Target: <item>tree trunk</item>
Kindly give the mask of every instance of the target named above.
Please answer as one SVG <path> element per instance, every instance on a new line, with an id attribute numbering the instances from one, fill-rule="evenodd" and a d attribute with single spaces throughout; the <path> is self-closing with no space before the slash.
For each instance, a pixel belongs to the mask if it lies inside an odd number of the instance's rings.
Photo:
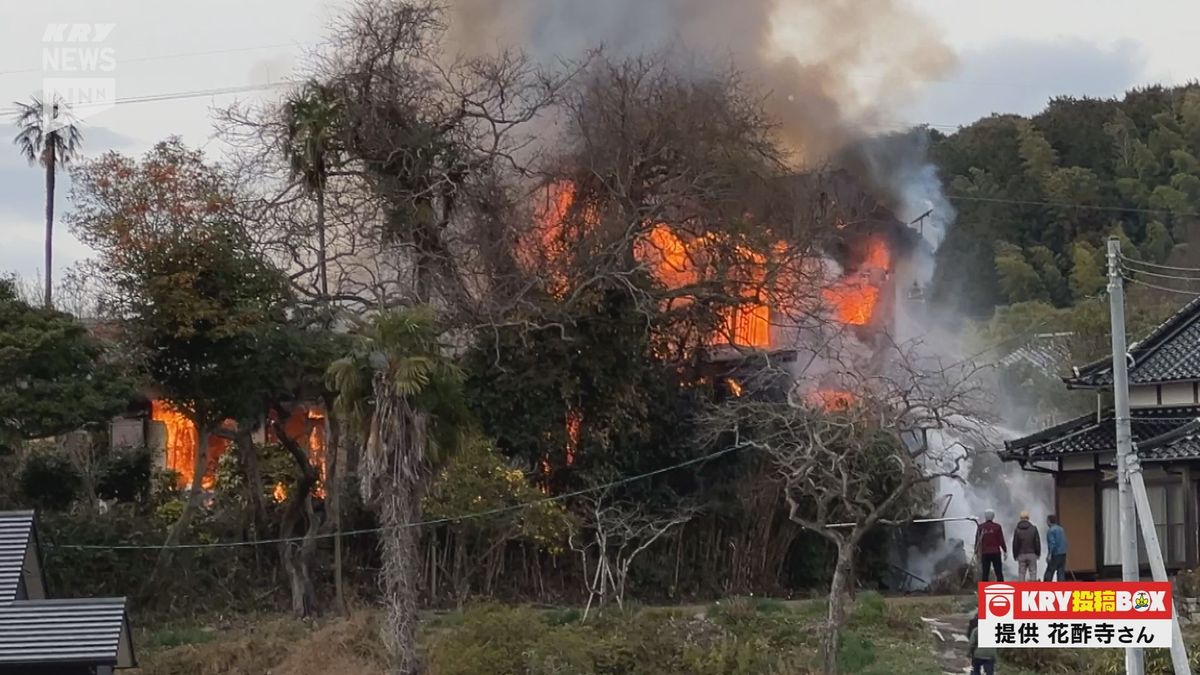
<path id="1" fill-rule="evenodd" d="M 845 619 L 845 610 L 848 597 L 848 585 L 850 581 L 853 565 L 853 543 L 839 540 L 837 544 L 837 558 L 831 583 L 829 597 L 829 605 L 825 638 L 823 645 L 823 671 L 828 675 L 838 673 L 837 657 L 841 627 Z"/>
<path id="2" fill-rule="evenodd" d="M 188 528 L 196 510 L 200 508 L 203 498 L 203 481 L 207 467 L 208 442 L 212 431 L 206 424 L 196 423 L 197 433 L 197 443 L 191 484 L 180 516 L 171 528 L 160 552 L 154 569 L 145 587 L 149 588 L 166 573 L 172 559 L 172 549 L 180 540 Z"/>
<path id="3" fill-rule="evenodd" d="M 256 538 L 266 535 L 269 521 L 263 496 L 263 483 L 257 460 L 257 455 L 253 442 L 252 432 L 248 425 L 239 424 L 239 428 L 235 438 L 235 442 L 246 483 L 247 498 L 253 509 Z"/>
<path id="4" fill-rule="evenodd" d="M 47 309 L 52 308 L 52 260 L 53 226 L 55 187 L 56 175 L 56 155 L 55 144 L 57 140 L 55 133 L 50 133 L 46 140 L 45 162 L 46 174 L 45 231 L 44 253 L 45 275 L 44 304 Z"/>
<path id="5" fill-rule="evenodd" d="M 384 530 L 380 534 L 382 552 L 384 599 L 387 610 L 388 627 L 384 637 L 395 660 L 394 672 L 398 675 L 417 675 L 421 670 L 416 648 L 418 621 L 417 605 L 419 571 L 417 565 L 418 528 L 410 526 L 419 512 L 419 498 L 417 486 L 398 482 L 378 496 Z"/>
<path id="6" fill-rule="evenodd" d="M 283 420 L 289 419 L 291 411 L 275 405 L 275 415 L 270 422 L 277 439 L 293 458 L 301 473 L 292 487 L 280 528 L 281 555 L 290 580 L 293 613 L 300 618 L 307 618 L 316 612 L 315 590 L 311 577 L 312 561 L 315 551 L 318 528 L 312 503 L 312 491 L 318 479 L 317 471 L 309 459 L 308 452 L 287 434 Z M 304 534 L 300 541 L 286 540 L 294 538 L 302 520 L 305 521 Z"/>
<path id="7" fill-rule="evenodd" d="M 326 397 L 325 403 L 326 417 L 326 465 L 327 471 L 325 482 L 327 513 L 332 522 L 334 530 L 334 561 L 335 601 L 339 612 L 344 615 L 348 614 L 344 588 L 342 527 L 340 513 L 341 491 L 343 483 L 340 472 L 342 467 L 339 457 L 341 450 L 341 442 L 340 423 L 332 413 L 333 407 L 331 397 Z"/>
<path id="8" fill-rule="evenodd" d="M 320 291 L 323 300 L 328 298 L 327 259 L 325 217 L 325 202 L 324 187 L 322 186 L 315 191 L 317 210 L 318 254 L 318 267 Z"/>

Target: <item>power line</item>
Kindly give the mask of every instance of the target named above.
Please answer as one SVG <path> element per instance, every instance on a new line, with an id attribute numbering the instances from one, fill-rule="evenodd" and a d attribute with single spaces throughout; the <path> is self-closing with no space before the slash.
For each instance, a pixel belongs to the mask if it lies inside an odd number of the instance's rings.
<path id="1" fill-rule="evenodd" d="M 183 52 L 128 58 L 123 58 L 116 60 L 117 67 L 123 64 L 148 62 L 202 56 L 217 55 L 289 47 L 314 47 L 321 43 L 286 42 L 282 43 L 189 52 Z M 0 76 L 4 76 L 20 74 L 41 73 L 47 72 L 44 67 L 0 71 Z"/>
<path id="2" fill-rule="evenodd" d="M 1142 275 L 1163 279 L 1174 280 L 1188 282 L 1200 282 L 1200 278 L 1157 273 L 1146 270 L 1141 270 L 1131 267 L 1125 267 L 1126 271 Z"/>
<path id="3" fill-rule="evenodd" d="M 169 93 L 153 94 L 113 99 L 112 105 L 122 105 L 217 96 L 288 87 L 298 83 L 290 80 L 276 82 L 253 85 L 234 86 L 200 90 L 193 90 Z M 18 111 L 14 108 L 9 108 L 10 113 L 14 114 Z"/>
<path id="4" fill-rule="evenodd" d="M 1151 214 L 1162 214 L 1185 217 L 1200 217 L 1200 212 L 1182 212 L 1165 209 L 1154 209 L 1146 208 L 1082 204 L 1069 202 L 1061 202 L 984 197 L 948 194 L 946 198 L 952 201 L 978 202 L 1038 206 L 1043 206 L 1112 212 L 1121 212 Z"/>
<path id="5" fill-rule="evenodd" d="M 1131 283 L 1162 291 L 1175 293 L 1192 297 L 1200 297 L 1200 293 L 1193 291 L 1186 290 L 1167 287 L 1139 280 L 1138 279 L 1122 275 L 1123 278 Z"/>
<path id="6" fill-rule="evenodd" d="M 1186 272 L 1200 274 L 1200 268 L 1188 267 L 1180 267 L 1164 265 L 1142 260 L 1134 259 L 1125 256 L 1121 256 L 1121 261 L 1125 263 L 1130 263 L 1147 267 L 1179 272 Z"/>
<path id="7" fill-rule="evenodd" d="M 731 446 L 731 447 L 665 467 L 620 479 L 608 483 L 518 504 L 450 517 L 444 517 L 399 526 L 403 529 L 445 524 L 499 515 L 608 489 L 708 461 L 736 451 L 745 446 Z M 48 543 L 47 547 L 77 550 L 139 550 L 228 548 L 267 545 L 304 541 L 307 537 L 283 537 L 248 541 L 244 540 L 224 542 L 164 545 L 146 545 L 124 544 L 105 545 L 101 544 L 60 544 Z M 387 527 L 375 527 L 332 533 L 314 535 L 313 539 L 325 539 L 341 536 L 351 536 L 382 532 L 391 529 Z"/>

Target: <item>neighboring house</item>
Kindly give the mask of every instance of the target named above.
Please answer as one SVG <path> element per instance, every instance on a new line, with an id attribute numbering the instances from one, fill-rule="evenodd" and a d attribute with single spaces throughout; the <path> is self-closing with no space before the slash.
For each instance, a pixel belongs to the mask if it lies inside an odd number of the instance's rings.
<path id="1" fill-rule="evenodd" d="M 0 512 L 0 675 L 111 675 L 114 669 L 136 667 L 124 598 L 48 600 L 33 511 Z"/>
<path id="2" fill-rule="evenodd" d="M 1070 332 L 1036 333 L 1032 340 L 1011 352 L 998 361 L 999 365 L 1009 367 L 1021 364 L 1027 365 L 1049 377 L 1058 377 L 1062 367 L 1070 361 L 1070 340 L 1074 334 Z"/>
<path id="3" fill-rule="evenodd" d="M 1135 450 L 1141 461 L 1160 545 L 1168 569 L 1194 568 L 1198 561 L 1197 481 L 1200 477 L 1200 365 L 1200 300 L 1191 302 L 1150 332 L 1146 338 L 1130 346 L 1129 389 L 1131 405 L 1131 427 Z M 1113 409 L 1098 407 L 1096 411 L 1023 438 L 1006 442 L 1002 458 L 1019 462 L 1024 469 L 1054 474 L 1056 490 L 1056 510 L 1069 538 L 1068 571 L 1081 576 L 1118 576 L 1120 563 L 1119 515 L 1115 474 L 1115 423 Z M 1112 391 L 1111 362 L 1103 360 L 1076 369 L 1062 381 L 1071 389 Z M 1139 534 L 1140 559 L 1145 563 L 1144 545 Z"/>

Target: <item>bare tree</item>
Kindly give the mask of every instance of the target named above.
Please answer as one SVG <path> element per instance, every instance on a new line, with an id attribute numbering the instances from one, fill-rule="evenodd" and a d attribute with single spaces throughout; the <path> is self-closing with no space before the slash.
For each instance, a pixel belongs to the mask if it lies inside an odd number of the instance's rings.
<path id="1" fill-rule="evenodd" d="M 582 617 L 586 620 L 594 601 L 603 606 L 610 597 L 623 609 L 629 573 L 633 561 L 672 529 L 689 521 L 697 512 L 692 506 L 679 506 L 668 510 L 657 512 L 642 502 L 614 499 L 609 488 L 581 498 L 582 529 L 570 537 L 570 547 L 581 556 L 583 576 L 589 598 Z"/>
<path id="2" fill-rule="evenodd" d="M 842 340 L 822 350 L 822 378 L 813 379 L 801 374 L 786 401 L 748 392 L 716 409 L 707 420 L 711 442 L 723 441 L 765 453 L 772 462 L 793 522 L 825 538 L 836 550 L 823 648 L 824 672 L 837 673 L 837 646 L 858 547 L 866 534 L 880 523 L 898 523 L 912 518 L 928 507 L 930 483 L 942 477 L 957 477 L 968 446 L 961 440 L 948 444 L 929 441 L 931 429 L 962 439 L 978 438 L 983 431 L 985 392 L 979 377 L 982 367 L 970 362 L 948 363 L 923 354 L 923 344 L 886 342 L 886 350 L 871 355 L 878 365 L 872 366 L 855 357 L 859 346 Z"/>

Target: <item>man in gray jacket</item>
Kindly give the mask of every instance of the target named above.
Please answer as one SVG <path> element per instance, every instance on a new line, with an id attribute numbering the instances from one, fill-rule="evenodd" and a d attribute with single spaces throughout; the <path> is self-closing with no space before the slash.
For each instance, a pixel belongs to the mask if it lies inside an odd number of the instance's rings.
<path id="1" fill-rule="evenodd" d="M 1012 553 L 1018 564 L 1018 577 L 1020 581 L 1038 581 L 1037 569 L 1041 551 L 1041 542 L 1038 530 L 1030 521 L 1030 515 L 1026 510 L 1020 513 L 1020 520 L 1014 531 L 1012 541 Z"/>

